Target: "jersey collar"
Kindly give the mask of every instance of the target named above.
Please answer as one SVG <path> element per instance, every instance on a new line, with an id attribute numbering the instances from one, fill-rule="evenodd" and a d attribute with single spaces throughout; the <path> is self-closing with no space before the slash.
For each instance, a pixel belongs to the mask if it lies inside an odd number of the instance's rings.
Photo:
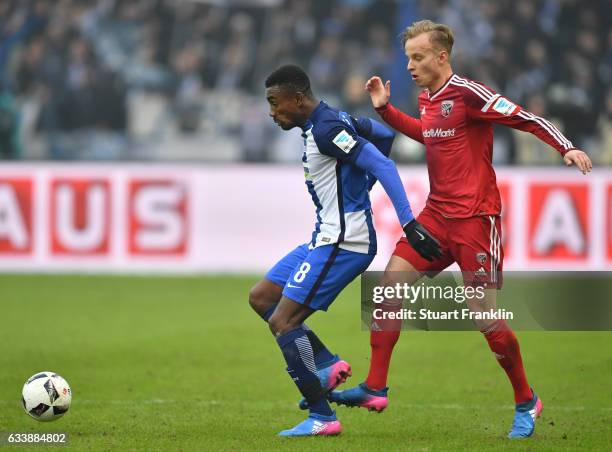
<path id="1" fill-rule="evenodd" d="M 302 128 L 303 131 L 306 131 L 313 127 L 313 125 L 316 121 L 317 119 L 322 113 L 325 108 L 327 108 L 327 104 L 325 102 L 321 101 L 320 101 L 316 108 L 315 108 L 306 122 Z"/>
<path id="2" fill-rule="evenodd" d="M 432 100 L 445 90 L 447 86 L 448 86 L 455 75 L 454 72 L 439 89 L 432 93 L 428 91 L 428 94 L 429 100 Z"/>

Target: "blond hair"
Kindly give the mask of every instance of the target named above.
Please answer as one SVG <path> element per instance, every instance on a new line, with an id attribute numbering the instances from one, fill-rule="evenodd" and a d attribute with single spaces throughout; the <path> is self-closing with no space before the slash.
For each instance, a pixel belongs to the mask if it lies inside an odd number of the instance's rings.
<path id="1" fill-rule="evenodd" d="M 430 42 L 437 48 L 440 50 L 446 50 L 450 56 L 454 42 L 454 38 L 452 30 L 449 26 L 443 24 L 435 23 L 430 20 L 422 20 L 413 23 L 402 32 L 400 36 L 403 49 L 407 41 L 424 33 L 428 33 Z"/>

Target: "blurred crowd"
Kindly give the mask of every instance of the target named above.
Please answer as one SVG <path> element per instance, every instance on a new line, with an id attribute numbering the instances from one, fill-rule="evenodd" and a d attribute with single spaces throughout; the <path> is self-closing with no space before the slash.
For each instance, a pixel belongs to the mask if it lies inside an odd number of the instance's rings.
<path id="1" fill-rule="evenodd" d="M 299 161 L 299 132 L 282 133 L 271 121 L 263 94 L 263 79 L 277 66 L 288 61 L 300 64 L 309 72 L 315 94 L 355 115 L 376 116 L 363 87 L 368 77 L 377 74 L 392 80 L 392 102 L 415 115 L 417 89 L 406 75 L 406 59 L 396 37 L 411 22 L 425 17 L 451 25 L 456 35 L 453 66 L 457 73 L 482 81 L 536 114 L 551 119 L 576 144 L 592 155 L 595 164 L 612 165 L 612 47 L 611 0 L 403 0 L 198 0 L 3 0 L 0 4 L 0 159 L 179 160 L 197 161 Z M 529 135 L 496 126 L 495 161 L 510 164 L 558 164 L 558 155 Z M 423 148 L 407 139 L 397 139 L 394 152 L 399 161 L 423 161 Z"/>

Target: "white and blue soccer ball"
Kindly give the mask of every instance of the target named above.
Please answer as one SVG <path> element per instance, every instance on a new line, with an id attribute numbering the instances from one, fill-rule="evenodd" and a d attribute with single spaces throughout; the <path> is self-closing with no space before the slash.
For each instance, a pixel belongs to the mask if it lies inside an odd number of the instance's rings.
<path id="1" fill-rule="evenodd" d="M 45 371 L 36 374 L 29 378 L 23 386 L 22 395 L 23 406 L 25 410 L 30 416 L 39 421 L 53 421 L 63 416 L 68 410 L 70 406 L 72 397 L 71 390 L 66 380 L 54 372 Z"/>

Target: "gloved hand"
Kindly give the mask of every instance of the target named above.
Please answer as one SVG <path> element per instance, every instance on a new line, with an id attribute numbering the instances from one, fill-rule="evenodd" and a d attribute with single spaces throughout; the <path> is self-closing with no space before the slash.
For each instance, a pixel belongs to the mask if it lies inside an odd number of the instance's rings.
<path id="1" fill-rule="evenodd" d="M 428 261 L 432 261 L 442 255 L 440 244 L 437 241 L 416 219 L 414 219 L 402 227 L 406 235 L 407 240 L 416 251 L 420 255 Z"/>

